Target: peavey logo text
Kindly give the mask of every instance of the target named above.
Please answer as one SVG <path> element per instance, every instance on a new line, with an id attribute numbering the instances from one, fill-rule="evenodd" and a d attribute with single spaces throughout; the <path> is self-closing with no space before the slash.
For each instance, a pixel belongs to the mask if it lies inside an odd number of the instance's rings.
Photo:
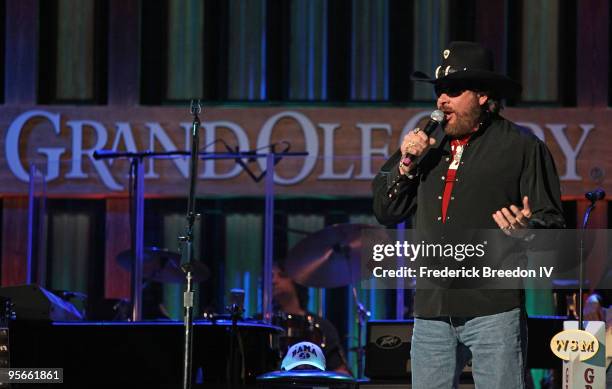
<path id="1" fill-rule="evenodd" d="M 401 340 L 398 336 L 390 335 L 384 335 L 376 339 L 375 343 L 379 348 L 386 349 L 393 349 L 398 347 L 401 346 L 402 341 Z"/>

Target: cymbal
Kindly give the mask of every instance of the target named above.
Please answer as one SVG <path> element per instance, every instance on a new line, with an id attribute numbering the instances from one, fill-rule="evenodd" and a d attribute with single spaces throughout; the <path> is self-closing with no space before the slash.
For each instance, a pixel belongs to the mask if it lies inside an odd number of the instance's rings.
<path id="1" fill-rule="evenodd" d="M 344 286 L 360 282 L 361 265 L 362 230 L 374 230 L 379 231 L 384 240 L 384 229 L 376 226 L 365 224 L 335 224 L 327 227 L 304 238 L 290 250 L 285 265 L 285 270 L 289 277 L 298 283 L 305 286 L 327 288 Z"/>
<path id="2" fill-rule="evenodd" d="M 56 295 L 65 300 L 69 300 L 74 298 L 83 301 L 87 301 L 87 294 L 75 291 L 63 290 L 51 290 L 52 293 Z"/>
<path id="3" fill-rule="evenodd" d="M 154 281 L 165 283 L 180 283 L 185 282 L 185 274 L 181 268 L 181 257 L 179 253 L 169 251 L 169 250 L 152 246 L 150 247 L 145 247 L 143 253 L 143 278 Z M 198 261 L 193 261 L 191 270 L 194 282 L 202 282 L 209 278 L 210 273 L 206 265 Z M 132 250 L 126 250 L 117 255 L 117 260 L 122 267 L 131 271 L 132 267 Z"/>

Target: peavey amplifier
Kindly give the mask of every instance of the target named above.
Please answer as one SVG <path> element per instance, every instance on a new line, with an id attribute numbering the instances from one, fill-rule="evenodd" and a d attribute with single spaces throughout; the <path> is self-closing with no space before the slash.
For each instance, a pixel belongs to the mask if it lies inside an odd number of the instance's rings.
<path id="1" fill-rule="evenodd" d="M 365 375 L 371 379 L 385 379 L 410 378 L 410 344 L 412 336 L 413 326 L 413 320 L 373 321 L 367 322 L 366 341 Z"/>

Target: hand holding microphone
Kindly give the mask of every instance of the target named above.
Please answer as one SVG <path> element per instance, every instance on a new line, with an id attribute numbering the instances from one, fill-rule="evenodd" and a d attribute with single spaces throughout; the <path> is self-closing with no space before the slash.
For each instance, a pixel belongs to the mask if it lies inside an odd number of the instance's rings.
<path id="1" fill-rule="evenodd" d="M 409 172 L 415 165 L 412 161 L 425 153 L 429 147 L 435 144 L 435 139 L 429 138 L 430 134 L 434 131 L 438 124 L 442 123 L 444 119 L 444 113 L 439 110 L 434 110 L 431 115 L 430 118 L 423 129 L 416 128 L 404 137 L 400 149 L 401 149 L 402 157 L 399 167 L 401 175 Z"/>

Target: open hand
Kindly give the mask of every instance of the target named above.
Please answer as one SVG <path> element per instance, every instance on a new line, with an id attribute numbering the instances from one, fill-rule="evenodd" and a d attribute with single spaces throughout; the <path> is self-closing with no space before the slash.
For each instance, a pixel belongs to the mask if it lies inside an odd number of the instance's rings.
<path id="1" fill-rule="evenodd" d="M 532 214 L 529 204 L 528 196 L 524 196 L 523 201 L 523 207 L 520 208 L 513 204 L 506 208 L 506 206 L 492 214 L 493 219 L 506 235 L 511 236 L 509 235 L 520 237 L 526 235 L 524 230 L 528 227 L 529 219 L 531 218 Z"/>

